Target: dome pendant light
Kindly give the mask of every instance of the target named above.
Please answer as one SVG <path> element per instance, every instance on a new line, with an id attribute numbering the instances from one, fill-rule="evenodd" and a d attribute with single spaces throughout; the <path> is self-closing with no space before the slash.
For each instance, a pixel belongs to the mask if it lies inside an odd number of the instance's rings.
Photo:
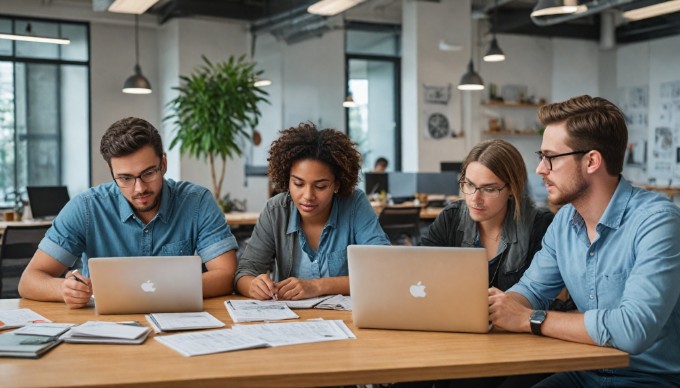
<path id="1" fill-rule="evenodd" d="M 456 87 L 460 90 L 483 90 L 484 86 L 483 81 L 481 77 L 474 69 L 473 61 L 471 59 L 468 66 L 467 72 L 462 76 L 459 85 Z"/>
<path id="2" fill-rule="evenodd" d="M 151 85 L 147 79 L 143 76 L 139 62 L 139 51 L 138 28 L 138 15 L 135 15 L 135 61 L 134 74 L 125 81 L 122 91 L 129 94 L 148 94 L 152 93 Z"/>
<path id="3" fill-rule="evenodd" d="M 505 56 L 503 52 L 500 48 L 497 41 L 496 36 L 496 30 L 498 23 L 498 0 L 495 1 L 494 16 L 494 20 L 492 25 L 492 29 L 493 37 L 488 50 L 483 58 L 484 62 L 499 62 L 505 60 Z"/>

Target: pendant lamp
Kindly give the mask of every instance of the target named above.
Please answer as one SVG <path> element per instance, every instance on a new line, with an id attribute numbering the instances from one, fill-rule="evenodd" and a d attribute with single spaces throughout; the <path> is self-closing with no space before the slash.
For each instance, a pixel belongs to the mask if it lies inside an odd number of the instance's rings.
<path id="1" fill-rule="evenodd" d="M 494 20 L 492 26 L 492 31 L 493 37 L 490 45 L 488 50 L 483 58 L 484 62 L 499 62 L 505 60 L 505 56 L 503 52 L 498 45 L 496 37 L 496 28 L 498 24 L 498 0 L 495 1 L 494 16 Z"/>
<path id="2" fill-rule="evenodd" d="M 138 15 L 135 14 L 135 61 L 134 74 L 125 81 L 122 91 L 129 94 L 148 94 L 152 93 L 151 85 L 147 79 L 143 76 L 139 62 L 139 50 L 138 27 Z"/>
<path id="3" fill-rule="evenodd" d="M 473 55 L 474 48 L 472 28 L 471 27 L 470 44 L 470 55 L 471 57 L 468 66 L 467 71 L 463 75 L 457 87 L 460 90 L 466 90 L 471 91 L 484 89 L 484 84 L 482 79 L 480 75 L 474 70 Z"/>

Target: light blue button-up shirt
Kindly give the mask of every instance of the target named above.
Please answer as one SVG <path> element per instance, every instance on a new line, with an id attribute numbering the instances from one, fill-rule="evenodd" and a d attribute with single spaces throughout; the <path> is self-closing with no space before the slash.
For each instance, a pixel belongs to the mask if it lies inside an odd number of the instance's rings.
<path id="1" fill-rule="evenodd" d="M 299 212 L 292 201 L 290 212 L 291 216 L 288 223 L 288 234 L 297 234 L 300 247 L 300 257 L 294 257 L 292 276 L 305 279 L 312 279 L 326 277 L 348 276 L 347 246 L 353 244 L 376 245 L 389 245 L 390 243 L 379 224 L 375 213 L 365 195 L 361 190 L 357 190 L 349 197 L 334 197 L 330 214 L 321 234 L 318 250 L 314 251 L 308 242 L 302 228 Z"/>
<path id="2" fill-rule="evenodd" d="M 204 263 L 232 249 L 237 249 L 237 243 L 225 221 L 225 217 L 210 192 L 203 187 L 187 182 L 164 179 L 159 210 L 155 217 L 146 225 L 138 218 L 116 184 L 112 182 L 95 187 L 73 198 L 59 214 L 39 245 L 40 249 L 68 267 L 82 267 L 84 275 L 89 276 L 87 261 L 93 257 L 151 256 L 182 256 L 198 254 Z"/>
<path id="3" fill-rule="evenodd" d="M 629 371 L 640 371 L 661 376 L 676 384 L 680 383 L 680 209 L 660 195 L 632 187 L 623 177 L 596 228 L 597 238 L 590 244 L 584 220 L 570 204 L 560 210 L 544 236 L 543 247 L 535 256 L 533 262 L 518 284 L 509 289 L 526 297 L 535 309 L 545 309 L 565 285 L 580 311 L 585 312 L 584 323 L 589 335 L 597 345 L 614 347 L 631 353 Z"/>

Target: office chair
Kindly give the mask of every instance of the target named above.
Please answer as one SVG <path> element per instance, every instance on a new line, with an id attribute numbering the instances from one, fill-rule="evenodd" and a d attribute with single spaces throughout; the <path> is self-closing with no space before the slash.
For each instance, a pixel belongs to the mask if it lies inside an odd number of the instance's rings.
<path id="1" fill-rule="evenodd" d="M 18 298 L 18 283 L 21 276 L 28 263 L 35 253 L 41 241 L 50 225 L 27 225 L 25 226 L 7 226 L 2 235 L 2 241 L 0 247 L 0 298 Z"/>
<path id="2" fill-rule="evenodd" d="M 390 240 L 395 245 L 417 245 L 420 241 L 420 207 L 407 207 L 387 207 L 383 208 L 379 216 L 379 223 Z"/>

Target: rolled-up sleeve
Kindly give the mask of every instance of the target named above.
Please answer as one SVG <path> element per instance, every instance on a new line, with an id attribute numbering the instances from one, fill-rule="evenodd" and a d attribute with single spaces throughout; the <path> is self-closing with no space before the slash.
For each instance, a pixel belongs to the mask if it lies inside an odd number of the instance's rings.
<path id="1" fill-rule="evenodd" d="M 85 249 L 86 239 L 87 224 L 90 218 L 90 214 L 86 205 L 84 196 L 77 196 L 69 201 L 54 220 L 52 225 L 47 231 L 45 236 L 39 244 L 38 248 L 61 263 L 68 267 L 73 267 L 80 258 Z"/>
<path id="2" fill-rule="evenodd" d="M 198 223 L 199 227 L 197 243 L 197 252 L 201 257 L 204 263 L 213 259 L 229 251 L 238 249 L 238 244 L 230 229 L 223 213 L 210 192 L 206 190 L 202 193 L 198 208 Z"/>

